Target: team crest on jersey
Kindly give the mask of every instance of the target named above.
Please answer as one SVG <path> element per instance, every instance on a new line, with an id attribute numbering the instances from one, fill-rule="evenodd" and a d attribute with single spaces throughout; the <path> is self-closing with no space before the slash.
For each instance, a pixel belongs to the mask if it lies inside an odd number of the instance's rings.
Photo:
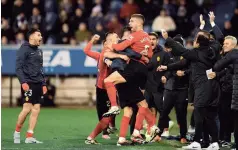
<path id="1" fill-rule="evenodd" d="M 25 100 L 28 101 L 29 101 L 29 97 L 26 97 Z"/>
<path id="2" fill-rule="evenodd" d="M 183 58 L 183 56 L 180 56 L 180 60 L 184 59 Z"/>
<path id="3" fill-rule="evenodd" d="M 160 61 L 160 57 L 158 55 L 157 59 L 158 63 Z"/>

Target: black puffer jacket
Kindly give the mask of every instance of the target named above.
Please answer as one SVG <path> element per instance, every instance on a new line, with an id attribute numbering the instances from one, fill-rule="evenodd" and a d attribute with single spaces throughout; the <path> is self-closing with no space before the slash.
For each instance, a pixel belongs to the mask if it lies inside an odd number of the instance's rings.
<path id="1" fill-rule="evenodd" d="M 216 63 L 213 68 L 214 71 L 219 71 L 228 66 L 230 65 L 228 64 L 233 64 L 234 75 L 233 76 L 233 86 L 232 97 L 232 101 L 231 108 L 234 110 L 238 111 L 238 50 L 236 49 L 235 49 L 230 52 L 223 58 Z"/>
<path id="2" fill-rule="evenodd" d="M 172 39 L 168 38 L 166 41 L 172 49 L 173 54 L 178 56 L 182 56 L 186 59 L 191 62 L 191 68 L 192 82 L 194 86 L 195 91 L 194 100 L 194 106 L 197 107 L 217 107 L 219 103 L 220 95 L 220 88 L 219 83 L 218 81 L 214 79 L 212 80 L 208 80 L 208 78 L 206 74 L 206 71 L 212 68 L 218 59 L 219 55 L 220 45 L 220 43 L 216 41 L 211 41 L 208 45 L 200 46 L 199 48 L 195 48 L 191 50 L 189 50 L 183 47 Z"/>

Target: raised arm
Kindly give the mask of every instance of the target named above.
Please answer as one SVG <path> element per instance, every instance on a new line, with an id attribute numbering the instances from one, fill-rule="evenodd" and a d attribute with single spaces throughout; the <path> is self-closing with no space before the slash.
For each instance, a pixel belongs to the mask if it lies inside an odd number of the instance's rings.
<path id="1" fill-rule="evenodd" d="M 88 43 L 84 49 L 84 53 L 88 56 L 91 57 L 96 60 L 99 60 L 100 54 L 101 53 L 97 52 L 91 50 L 92 46 L 95 41 L 99 40 L 100 36 L 96 35 L 94 35 L 89 43 Z"/>
<path id="2" fill-rule="evenodd" d="M 215 23 L 215 16 L 213 12 L 209 12 L 208 16 L 209 16 L 211 27 L 212 25 L 212 29 L 215 35 L 215 39 L 219 41 L 220 43 L 224 38 L 224 36 L 220 29 Z"/>

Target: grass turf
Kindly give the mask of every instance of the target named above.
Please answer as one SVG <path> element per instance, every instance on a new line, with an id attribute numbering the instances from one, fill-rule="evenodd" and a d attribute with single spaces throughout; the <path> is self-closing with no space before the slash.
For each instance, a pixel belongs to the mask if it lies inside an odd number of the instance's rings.
<path id="1" fill-rule="evenodd" d="M 107 150 L 111 149 L 140 150 L 151 150 L 155 149 L 168 150 L 172 150 L 181 147 L 180 143 L 176 141 L 168 141 L 164 140 L 159 143 L 154 143 L 141 146 L 117 147 L 116 144 L 117 139 L 116 135 L 112 135 L 112 140 L 105 140 L 101 138 L 101 134 L 97 137 L 97 141 L 103 145 L 87 145 L 83 143 L 85 139 L 91 132 L 95 126 L 98 121 L 95 109 L 58 109 L 42 108 L 35 131 L 35 137 L 39 140 L 45 142 L 42 144 L 24 144 L 25 135 L 28 125 L 28 118 L 26 121 L 21 132 L 21 144 L 13 144 L 13 134 L 15 127 L 16 120 L 18 115 L 21 110 L 20 108 L 2 108 L 2 124 L 1 128 L 2 132 L 1 135 L 2 139 L 1 148 L 4 149 L 20 149 L 25 150 L 30 149 L 34 150 L 35 149 L 56 149 L 71 150 L 75 149 L 90 150 Z M 173 134 L 178 134 L 179 131 L 176 123 L 171 132 Z M 120 125 L 121 114 L 116 119 L 116 125 L 118 129 Z M 170 115 L 173 121 L 175 120 L 175 116 L 174 111 Z M 191 113 L 188 113 L 188 120 L 190 120 Z"/>

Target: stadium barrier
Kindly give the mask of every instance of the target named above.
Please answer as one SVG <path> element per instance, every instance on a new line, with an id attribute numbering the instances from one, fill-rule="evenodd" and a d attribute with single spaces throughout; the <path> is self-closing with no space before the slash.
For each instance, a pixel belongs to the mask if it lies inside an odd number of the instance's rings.
<path id="1" fill-rule="evenodd" d="M 44 71 L 46 76 L 50 76 L 51 83 L 56 86 L 56 98 L 55 103 L 60 106 L 63 105 L 92 105 L 92 103 L 95 99 L 95 85 L 96 81 L 95 76 L 97 72 L 97 62 L 89 57 L 85 56 L 83 49 L 84 46 L 75 47 L 62 45 L 52 46 L 47 46 L 45 45 L 40 47 L 43 51 L 43 61 Z M 19 47 L 15 45 L 10 45 L 6 46 L 2 46 L 1 54 L 2 58 L 1 60 L 2 80 L 2 106 L 17 106 L 17 99 L 20 95 L 20 85 L 15 73 L 16 53 Z M 93 50 L 100 51 L 101 46 L 99 45 L 93 47 Z"/>

